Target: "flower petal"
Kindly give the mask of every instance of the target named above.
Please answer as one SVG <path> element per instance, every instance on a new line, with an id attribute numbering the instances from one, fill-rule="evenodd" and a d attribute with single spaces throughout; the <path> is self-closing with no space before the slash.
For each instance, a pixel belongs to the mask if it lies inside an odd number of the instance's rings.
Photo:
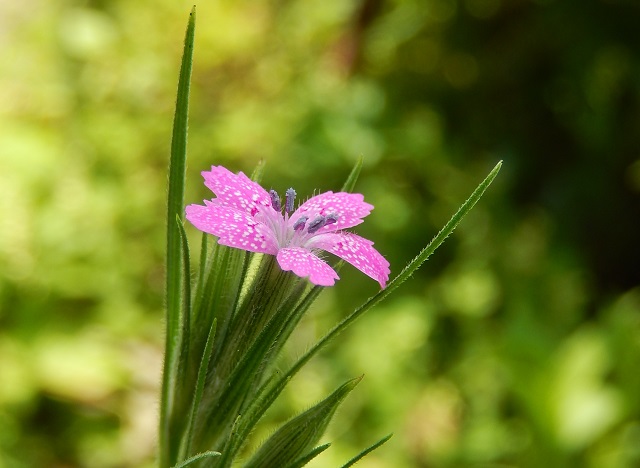
<path id="1" fill-rule="evenodd" d="M 314 237 L 305 245 L 310 248 L 319 248 L 327 251 L 337 256 L 346 261 L 370 277 L 379 282 L 381 288 L 384 288 L 389 277 L 390 272 L 389 263 L 373 246 L 373 242 L 351 233 L 328 233 Z"/>
<path id="2" fill-rule="evenodd" d="M 337 222 L 323 227 L 317 231 L 318 233 L 331 232 L 351 227 L 362 223 L 362 218 L 366 217 L 372 210 L 373 206 L 365 202 L 362 194 L 354 194 L 343 192 L 334 193 L 330 191 L 313 197 L 308 200 L 301 205 L 290 218 L 290 224 L 293 225 L 302 215 L 306 216 L 310 219 L 314 219 L 318 216 L 326 216 L 332 214 L 337 214 Z"/>
<path id="3" fill-rule="evenodd" d="M 205 180 L 205 184 L 216 196 L 220 204 L 230 206 L 249 214 L 254 215 L 264 207 L 271 207 L 271 196 L 260 185 L 250 179 L 242 172 L 235 174 L 222 166 L 212 166 L 211 171 L 203 171 L 202 174 Z"/>
<path id="4" fill-rule="evenodd" d="M 211 201 L 205 201 L 206 206 L 193 204 L 186 207 L 186 217 L 196 228 L 219 237 L 218 243 L 224 245 L 254 252 L 275 254 L 277 250 L 277 244 L 270 230 L 264 225 L 256 221 L 251 215 L 231 207 L 222 205 L 215 200 Z"/>
<path id="5" fill-rule="evenodd" d="M 293 271 L 293 273 L 301 277 L 308 277 L 313 284 L 323 286 L 332 286 L 339 277 L 335 271 L 325 262 L 309 250 L 297 247 L 279 249 L 277 259 L 281 268 L 286 271 Z"/>

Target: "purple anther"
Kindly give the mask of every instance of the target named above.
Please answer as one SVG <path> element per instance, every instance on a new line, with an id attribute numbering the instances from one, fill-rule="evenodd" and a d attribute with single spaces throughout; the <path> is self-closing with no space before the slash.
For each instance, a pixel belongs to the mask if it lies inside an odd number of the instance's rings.
<path id="1" fill-rule="evenodd" d="M 296 195 L 296 191 L 292 188 L 288 188 L 285 194 L 286 198 L 285 205 L 285 209 L 286 213 L 290 213 L 295 210 L 294 209 L 294 203 Z"/>
<path id="2" fill-rule="evenodd" d="M 272 206 L 276 211 L 281 211 L 281 202 L 280 198 L 278 194 L 275 190 L 271 189 L 269 192 L 271 198 Z"/>
<path id="3" fill-rule="evenodd" d="M 294 231 L 299 231 L 304 229 L 306 221 L 308 220 L 308 217 L 306 216 L 302 216 L 294 223 L 293 227 Z"/>
<path id="4" fill-rule="evenodd" d="M 335 213 L 330 213 L 330 214 L 326 216 L 326 219 L 324 224 L 325 226 L 328 225 L 336 223 L 338 219 L 338 215 Z"/>
<path id="5" fill-rule="evenodd" d="M 322 216 L 319 216 L 309 223 L 307 231 L 309 234 L 313 234 L 316 232 L 325 225 L 326 221 L 326 217 Z"/>

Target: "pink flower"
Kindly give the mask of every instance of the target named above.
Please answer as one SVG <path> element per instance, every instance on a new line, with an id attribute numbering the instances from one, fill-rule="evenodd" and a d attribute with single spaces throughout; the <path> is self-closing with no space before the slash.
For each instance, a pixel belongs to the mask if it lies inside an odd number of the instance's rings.
<path id="1" fill-rule="evenodd" d="M 378 282 L 383 289 L 390 273 L 389 263 L 373 246 L 373 242 L 342 230 L 360 224 L 363 218 L 369 214 L 373 206 L 365 202 L 362 194 L 327 192 L 313 197 L 303 203 L 294 211 L 295 190 L 291 189 L 286 191 L 284 207 L 276 191 L 268 192 L 241 172 L 235 174 L 221 166 L 212 166 L 211 171 L 202 172 L 207 187 L 217 196 L 213 200 L 204 200 L 205 206 L 193 204 L 186 207 L 186 218 L 198 229 L 217 236 L 219 244 L 254 252 L 275 255 L 282 270 L 291 271 L 301 277 L 308 277 L 313 284 L 330 287 L 340 277 L 317 253 L 322 250 L 329 252 L 346 261 Z"/>

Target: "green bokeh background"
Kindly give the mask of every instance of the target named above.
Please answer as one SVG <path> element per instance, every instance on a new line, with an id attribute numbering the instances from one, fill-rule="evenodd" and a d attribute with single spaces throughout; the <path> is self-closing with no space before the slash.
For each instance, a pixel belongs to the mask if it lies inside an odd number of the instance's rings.
<path id="1" fill-rule="evenodd" d="M 390 431 L 395 438 L 358 465 L 364 467 L 640 467 L 640 5 L 634 0 L 399 0 L 217 1 L 199 2 L 192 95 L 187 199 L 190 204 L 209 196 L 198 173 L 215 163 L 249 173 L 261 158 L 268 163 L 263 185 L 282 191 L 293 185 L 301 196 L 340 187 L 358 155 L 366 158 L 358 189 L 377 208 L 357 232 L 373 240 L 397 273 L 425 245 L 498 160 L 505 160 L 501 175 L 459 229 L 400 292 L 363 318 L 294 379 L 255 437 L 256 444 L 290 415 L 311 405 L 348 377 L 366 377 L 340 410 L 325 439 L 334 443 L 312 466 L 335 467 Z M 166 170 L 179 61 L 190 2 L 170 0 L 0 1 L 0 467 L 153 467 L 163 336 L 163 267 Z M 283 355 L 283 366 L 292 361 L 329 327 L 376 290 L 376 283 L 346 266 L 337 285 L 324 292 Z M 189 228 L 192 244 L 198 246 L 198 232 Z"/>

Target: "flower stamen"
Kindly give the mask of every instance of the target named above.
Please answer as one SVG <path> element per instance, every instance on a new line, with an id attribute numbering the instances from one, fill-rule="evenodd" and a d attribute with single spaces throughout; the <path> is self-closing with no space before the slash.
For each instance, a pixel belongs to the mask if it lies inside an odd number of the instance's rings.
<path id="1" fill-rule="evenodd" d="M 326 216 L 326 219 L 324 224 L 325 226 L 336 223 L 338 219 L 338 215 L 335 213 L 330 213 L 330 214 Z"/>
<path id="2" fill-rule="evenodd" d="M 280 198 L 278 194 L 275 190 L 271 189 L 269 193 L 271 199 L 272 207 L 273 207 L 275 211 L 281 211 L 281 202 Z"/>
<path id="3" fill-rule="evenodd" d="M 307 231 L 309 234 L 313 234 L 316 232 L 326 224 L 327 218 L 324 216 L 319 216 L 314 219 L 314 220 L 310 222 L 308 226 Z"/>
<path id="4" fill-rule="evenodd" d="M 308 216 L 302 216 L 294 223 L 293 228 L 294 231 L 300 231 L 304 229 L 306 221 L 308 220 Z"/>
<path id="5" fill-rule="evenodd" d="M 296 191 L 292 188 L 288 188 L 285 194 L 286 199 L 285 204 L 285 212 L 288 214 L 294 211 L 294 204 L 296 195 Z"/>

